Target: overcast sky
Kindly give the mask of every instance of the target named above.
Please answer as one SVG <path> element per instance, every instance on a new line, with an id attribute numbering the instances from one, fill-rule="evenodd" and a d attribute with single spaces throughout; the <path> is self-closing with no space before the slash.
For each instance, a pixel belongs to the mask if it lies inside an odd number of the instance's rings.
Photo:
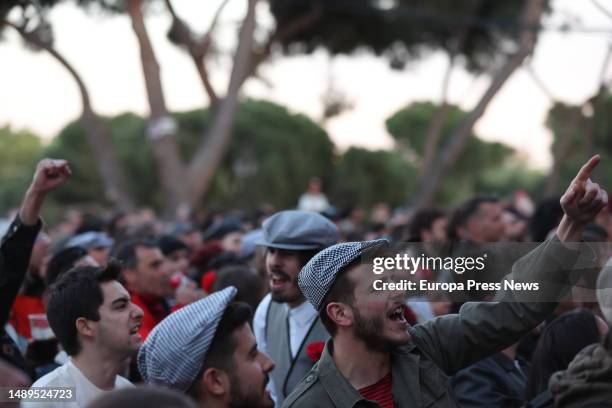
<path id="1" fill-rule="evenodd" d="M 294 57 L 277 57 L 260 69 L 269 84 L 250 79 L 243 92 L 248 96 L 270 99 L 318 120 L 322 109 L 321 99 L 332 77 L 336 88 L 345 94 L 354 105 L 353 109 L 328 122 L 327 130 L 340 150 L 352 145 L 388 149 L 392 144 L 383 121 L 401 107 L 415 100 L 438 100 L 446 61 L 441 54 L 434 54 L 400 72 L 390 70 L 385 60 L 365 55 L 354 57 L 344 56 L 331 59 L 322 51 L 313 55 Z M 107 115 L 130 111 L 146 114 L 148 110 L 136 41 L 126 16 L 91 16 L 69 4 L 54 9 L 49 16 L 55 31 L 57 48 L 73 63 L 84 78 L 91 92 L 94 105 L 98 112 Z M 56 134 L 68 122 L 79 116 L 80 100 L 75 84 L 62 67 L 44 53 L 34 53 L 24 48 L 17 35 L 7 29 L 4 41 L 0 42 L 0 126 L 8 124 L 17 129 L 27 128 L 48 139 Z M 550 165 L 549 146 L 552 139 L 543 122 L 551 101 L 522 69 L 515 73 L 498 94 L 476 126 L 477 133 L 487 140 L 497 140 L 512 145 L 524 155 L 530 166 L 541 168 Z M 532 65 L 556 99 L 569 103 L 581 103 L 597 90 L 599 73 L 612 35 L 604 33 L 563 33 L 548 31 L 540 35 Z M 147 17 L 147 25 L 162 68 L 162 80 L 170 110 L 194 109 L 207 102 L 192 64 L 186 55 L 169 43 L 165 36 L 170 19 L 160 12 Z M 612 20 L 597 9 L 590 0 L 553 0 L 553 14 L 547 24 L 554 24 L 568 15 L 578 16 L 582 27 L 612 29 Z M 451 81 L 450 100 L 469 110 L 489 84 L 486 77 L 476 79 L 461 71 L 456 71 Z M 175 8 L 193 27 L 205 29 L 220 0 L 175 0 Z M 244 13 L 245 0 L 232 0 L 224 11 L 218 39 L 221 48 L 231 49 L 238 24 Z M 212 65 L 212 80 L 218 91 L 225 87 L 229 66 L 221 59 Z M 258 16 L 265 27 L 271 20 L 263 3 Z M 598 0 L 601 4 L 612 10 L 612 0 Z"/>

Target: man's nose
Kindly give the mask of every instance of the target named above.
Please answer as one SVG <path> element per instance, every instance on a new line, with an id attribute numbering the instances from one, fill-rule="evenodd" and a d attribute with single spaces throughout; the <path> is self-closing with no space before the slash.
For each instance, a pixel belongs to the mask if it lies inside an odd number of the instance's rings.
<path id="1" fill-rule="evenodd" d="M 264 361 L 262 365 L 263 368 L 265 373 L 267 373 L 271 371 L 275 368 L 275 363 L 271 358 L 269 355 L 264 352 L 261 352 L 262 355 L 264 359 Z"/>
<path id="2" fill-rule="evenodd" d="M 138 319 L 142 319 L 142 318 L 144 314 L 143 310 L 137 305 L 133 303 L 132 304 L 133 311 L 132 314 L 133 318 Z"/>

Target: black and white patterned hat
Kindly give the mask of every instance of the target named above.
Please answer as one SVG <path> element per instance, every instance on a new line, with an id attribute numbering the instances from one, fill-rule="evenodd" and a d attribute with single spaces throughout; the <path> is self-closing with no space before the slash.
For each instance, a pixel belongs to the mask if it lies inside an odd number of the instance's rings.
<path id="1" fill-rule="evenodd" d="M 212 294 L 203 299 L 182 308 L 166 317 L 153 329 L 140 349 L 137 357 L 138 369 L 144 381 L 148 383 L 182 391 L 188 390 L 201 369 L 208 350 L 211 344 L 220 321 L 227 306 L 234 297 L 237 291 L 235 287 L 231 286 L 223 290 Z"/>
<path id="2" fill-rule="evenodd" d="M 359 257 L 367 250 L 376 246 L 389 244 L 388 239 L 377 239 L 375 240 L 356 242 L 349 242 L 337 244 L 325 249 L 317 254 L 303 267 L 298 275 L 298 284 L 301 291 L 309 302 L 314 306 L 316 310 L 320 309 L 323 299 L 330 289 L 334 282 L 339 271 Z"/>

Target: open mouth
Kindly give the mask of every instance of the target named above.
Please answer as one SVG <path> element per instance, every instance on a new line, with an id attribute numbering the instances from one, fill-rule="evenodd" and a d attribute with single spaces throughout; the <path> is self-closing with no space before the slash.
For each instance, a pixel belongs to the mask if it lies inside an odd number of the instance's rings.
<path id="1" fill-rule="evenodd" d="M 391 321 L 404 323 L 406 322 L 404 313 L 405 311 L 405 305 L 401 304 L 394 308 L 389 312 L 388 311 L 387 316 Z"/>
<path id="2" fill-rule="evenodd" d="M 271 286 L 274 287 L 279 287 L 284 285 L 289 282 L 289 281 L 288 277 L 274 273 L 271 273 L 270 276 L 271 282 Z"/>
<path id="3" fill-rule="evenodd" d="M 133 326 L 130 330 L 130 335 L 134 335 L 139 334 L 139 330 L 141 326 L 141 325 L 139 322 L 137 325 Z"/>

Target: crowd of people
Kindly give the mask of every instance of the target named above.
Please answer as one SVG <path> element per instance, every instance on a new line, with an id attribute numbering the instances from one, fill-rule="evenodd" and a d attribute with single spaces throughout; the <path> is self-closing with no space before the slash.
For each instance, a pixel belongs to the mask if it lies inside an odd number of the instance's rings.
<path id="1" fill-rule="evenodd" d="M 313 179 L 295 209 L 263 210 L 253 215 L 238 211 L 185 214 L 167 221 L 148 209 L 117 213 L 89 214 L 70 209 L 56 225 L 44 225 L 40 213 L 47 195 L 71 179 L 68 161 L 47 159 L 40 161 L 19 210 L 6 220 L 0 250 L 0 354 L 0 402 L 15 406 L 7 391 L 21 389 L 65 390 L 61 396 L 36 400 L 31 394 L 20 403 L 25 407 L 262 407 L 612 407 L 612 339 L 607 326 L 612 323 L 612 268 L 607 243 L 612 241 L 612 210 L 605 190 L 590 179 L 600 159 L 595 155 L 580 170 L 562 197 L 547 198 L 535 205 L 522 190 L 506 200 L 491 196 L 474 196 L 455 208 L 393 209 L 381 202 L 367 213 L 359 206 L 341 211 L 330 204 L 318 179 Z M 535 242 L 530 252 L 506 262 L 503 249 L 489 261 L 498 266 L 486 276 L 498 280 L 507 275 L 517 282 L 540 282 L 539 290 L 522 296 L 511 289 L 466 291 L 458 296 L 438 291 L 372 290 L 379 275 L 372 272 L 372 260 L 397 254 L 398 245 L 407 252 L 412 244 L 430 256 L 463 257 L 493 243 L 514 244 Z M 476 276 L 423 266 L 408 277 L 433 282 L 464 281 Z M 591 289 L 592 297 L 576 295 L 575 287 Z M 401 271 L 392 271 L 384 279 L 403 279 Z"/>

